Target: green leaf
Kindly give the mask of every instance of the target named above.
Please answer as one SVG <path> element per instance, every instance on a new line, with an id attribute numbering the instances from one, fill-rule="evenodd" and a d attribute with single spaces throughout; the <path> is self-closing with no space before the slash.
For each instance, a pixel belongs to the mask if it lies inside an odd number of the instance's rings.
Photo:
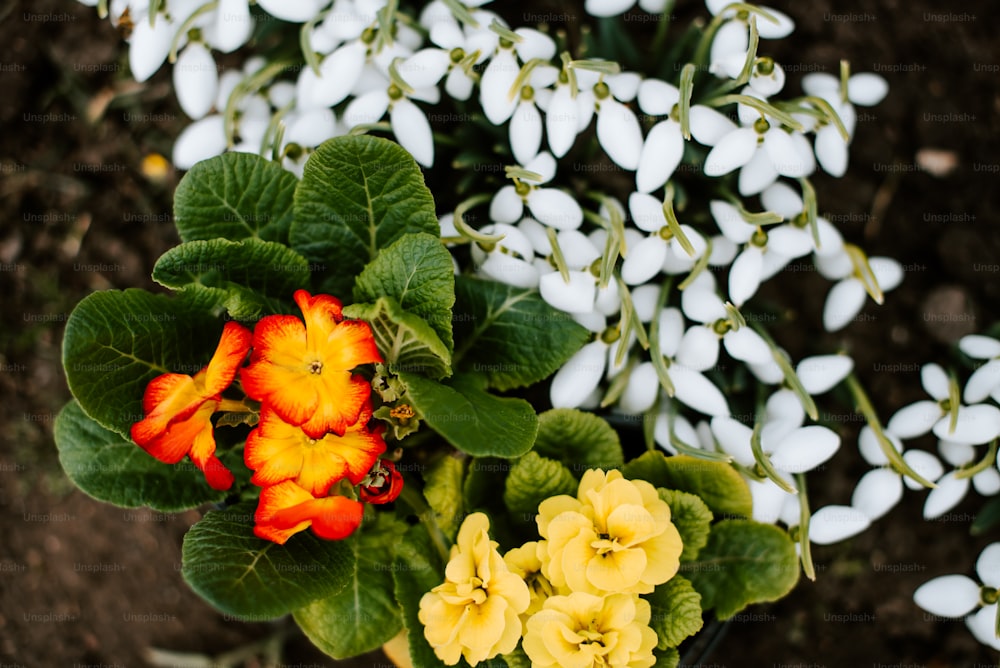
<path id="1" fill-rule="evenodd" d="M 143 418 L 142 399 L 147 383 L 159 375 L 171 372 L 193 374 L 208 364 L 220 338 L 223 324 L 196 299 L 170 298 L 136 289 L 123 291 L 102 291 L 87 296 L 75 308 L 67 321 L 63 343 L 63 364 L 70 390 L 85 412 L 102 426 L 127 437 L 132 424 Z"/>
<path id="2" fill-rule="evenodd" d="M 475 377 L 455 376 L 446 385 L 412 373 L 400 373 L 399 377 L 407 387 L 407 397 L 426 424 L 436 431 L 455 447 L 473 456 L 495 456 L 509 458 L 521 456 L 531 448 L 537 432 L 538 420 L 533 408 L 527 401 L 517 398 L 497 397 L 483 390 Z"/>
<path id="3" fill-rule="evenodd" d="M 394 519 L 390 513 L 378 513 L 374 522 L 367 522 L 351 537 L 342 542 L 352 550 L 354 556 L 353 571 L 346 587 L 337 594 L 313 602 L 293 613 L 294 619 L 312 643 L 331 657 L 341 659 L 358 655 L 378 648 L 393 637 L 402 627 L 400 610 L 393 593 L 394 584 L 392 570 L 393 543 L 408 528 L 406 524 Z"/>
<path id="4" fill-rule="evenodd" d="M 364 320 L 369 323 L 378 348 L 390 371 L 415 373 L 437 379 L 451 375 L 451 353 L 428 323 L 420 316 L 404 311 L 393 298 L 382 297 L 372 304 L 352 304 L 344 309 L 345 316 Z"/>
<path id="5" fill-rule="evenodd" d="M 665 583 L 657 586 L 653 592 L 643 596 L 651 605 L 651 613 L 650 627 L 657 633 L 658 649 L 663 650 L 678 646 L 684 639 L 697 633 L 703 627 L 701 596 L 687 579 L 678 575 Z"/>
<path id="6" fill-rule="evenodd" d="M 187 172 L 178 185 L 174 197 L 174 219 L 182 241 L 206 240 L 221 238 L 233 241 L 254 238 L 286 244 L 293 213 L 293 197 L 298 181 L 295 176 L 276 163 L 253 154 L 230 152 L 198 163 Z"/>
<path id="7" fill-rule="evenodd" d="M 671 520 L 677 529 L 682 539 L 683 549 L 680 557 L 681 561 L 690 561 L 696 558 L 700 550 L 707 542 L 713 515 L 706 504 L 696 495 L 685 492 L 660 488 L 659 495 L 671 508 Z"/>
<path id="8" fill-rule="evenodd" d="M 538 511 L 538 505 L 547 498 L 563 494 L 575 496 L 579 482 L 567 468 L 557 461 L 539 456 L 535 451 L 530 451 L 515 463 L 506 479 L 503 498 L 510 513 L 515 516 L 534 517 Z"/>
<path id="9" fill-rule="evenodd" d="M 253 534 L 255 502 L 244 502 L 223 510 L 209 512 L 185 534 L 182 550 L 182 575 L 192 589 L 221 611 L 255 621 L 279 617 L 313 602 L 336 594 L 351 582 L 354 566 L 354 552 L 346 542 L 319 539 L 309 530 L 293 535 L 284 546 L 261 539 Z"/>
<path id="10" fill-rule="evenodd" d="M 335 295 L 348 295 L 356 277 L 378 253 L 406 233 L 425 232 L 439 237 L 440 231 L 431 194 L 424 183 L 422 173 L 413 158 L 396 143 L 382 138 L 364 135 L 335 137 L 322 144 L 309 158 L 294 197 L 294 219 L 289 232 L 290 246 L 311 261 L 332 267 L 323 274 L 323 288 Z"/>
<path id="11" fill-rule="evenodd" d="M 625 465 L 623 472 L 626 478 L 647 480 L 657 487 L 687 492 L 699 497 L 716 516 L 731 517 L 750 517 L 752 513 L 752 499 L 747 482 L 727 463 L 709 461 L 685 455 L 668 456 L 660 451 L 649 451 Z"/>
<path id="12" fill-rule="evenodd" d="M 434 513 L 437 525 L 450 540 L 454 541 L 464 516 L 462 490 L 464 475 L 463 460 L 453 456 L 444 456 L 432 465 L 424 475 L 425 484 L 423 494 Z"/>
<path id="13" fill-rule="evenodd" d="M 799 575 L 798 559 L 793 542 L 785 531 L 775 526 L 747 520 L 724 520 L 713 526 L 708 542 L 696 561 L 681 565 L 681 569 L 701 595 L 704 609 L 714 609 L 719 619 L 727 619 L 751 604 L 778 600 L 790 592 L 797 582 Z"/>
<path id="14" fill-rule="evenodd" d="M 651 668 L 677 668 L 680 663 L 680 656 L 677 648 L 669 648 L 665 650 L 654 649 L 653 653 L 656 660 Z"/>
<path id="15" fill-rule="evenodd" d="M 424 526 L 418 524 L 413 526 L 401 537 L 396 549 L 396 554 L 392 567 L 395 597 L 402 609 L 404 626 L 407 630 L 411 657 L 415 668 L 440 668 L 445 665 L 437 657 L 424 636 L 424 628 L 419 619 L 419 603 L 424 594 L 444 581 L 444 566 Z"/>
<path id="16" fill-rule="evenodd" d="M 252 238 L 241 241 L 217 239 L 184 243 L 169 250 L 160 257 L 154 268 L 152 278 L 159 283 L 174 290 L 185 289 L 204 292 L 227 310 L 232 317 L 239 320 L 255 320 L 266 315 L 287 312 L 295 290 L 308 287 L 310 275 L 307 260 L 282 244 Z"/>
<path id="17" fill-rule="evenodd" d="M 539 429 L 533 449 L 543 456 L 562 461 L 578 479 L 587 469 L 621 469 L 624 465 L 624 457 L 618 434 L 604 419 L 593 414 L 574 409 L 558 408 L 539 414 Z"/>
<path id="18" fill-rule="evenodd" d="M 560 368 L 589 338 L 589 333 L 568 315 L 549 306 L 536 291 L 521 289 L 501 283 L 463 277 L 456 278 L 455 340 L 461 342 L 455 352 L 456 366 L 461 370 L 479 374 L 487 379 L 489 386 L 503 391 L 533 384 L 546 378 Z"/>
<path id="19" fill-rule="evenodd" d="M 68 477 L 84 492 L 97 500 L 127 508 L 147 506 L 159 512 L 176 512 L 196 507 L 205 503 L 222 501 L 228 492 L 213 490 L 205 481 L 204 474 L 188 461 L 172 465 L 159 462 L 138 446 L 115 432 L 107 430 L 87 415 L 76 401 L 70 401 L 60 412 L 54 423 L 54 436 L 61 464 Z M 242 463 L 226 461 L 229 466 Z"/>
<path id="20" fill-rule="evenodd" d="M 368 264 L 357 278 L 353 293 L 355 302 L 373 302 L 382 296 L 393 298 L 403 310 L 421 317 L 431 326 L 450 353 L 453 348 L 452 319 L 452 307 L 454 303 L 454 270 L 451 256 L 438 237 L 421 233 L 404 235 L 382 250 L 372 262 Z"/>

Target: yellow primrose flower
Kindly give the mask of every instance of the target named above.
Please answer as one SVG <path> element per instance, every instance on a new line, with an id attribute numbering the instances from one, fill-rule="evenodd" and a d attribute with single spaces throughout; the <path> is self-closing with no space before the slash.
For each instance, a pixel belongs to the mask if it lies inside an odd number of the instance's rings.
<path id="1" fill-rule="evenodd" d="M 530 595 L 529 607 L 520 615 L 522 622 L 542 608 L 546 599 L 558 593 L 569 593 L 569 591 L 557 591 L 542 573 L 542 560 L 547 558 L 545 546 L 536 541 L 531 541 L 518 548 L 511 549 L 504 556 L 504 561 L 511 572 L 517 575 L 524 580 L 528 587 Z"/>
<path id="2" fill-rule="evenodd" d="M 659 496 L 654 487 L 646 481 L 625 479 L 619 470 L 607 472 L 592 469 L 583 474 L 576 498 L 562 495 L 547 499 L 540 504 L 537 522 L 548 559 L 543 561 L 542 572 L 555 587 L 568 587 L 571 591 L 598 594 L 613 592 L 642 594 L 651 592 L 656 585 L 664 583 L 676 574 L 683 545 L 678 531 L 671 521 L 670 507 Z"/>
<path id="3" fill-rule="evenodd" d="M 546 599 L 543 609 L 528 619 L 522 647 L 535 668 L 554 666 L 569 668 L 609 667 L 614 668 L 648 668 L 656 662 L 652 652 L 657 644 L 657 635 L 648 625 L 652 611 L 648 602 L 634 594 L 616 594 L 597 596 L 582 592 L 575 592 L 567 596 L 554 596 Z"/>
<path id="4" fill-rule="evenodd" d="M 481 661 L 513 651 L 523 633 L 519 615 L 527 609 L 530 599 L 529 590 L 523 579 L 510 571 L 497 550 L 498 544 L 488 538 L 489 520 L 484 513 L 474 513 L 465 518 L 445 569 L 445 582 L 424 595 L 420 601 L 418 619 L 424 627 L 424 635 L 439 659 L 448 665 L 456 665 L 461 657 L 474 666 Z"/>

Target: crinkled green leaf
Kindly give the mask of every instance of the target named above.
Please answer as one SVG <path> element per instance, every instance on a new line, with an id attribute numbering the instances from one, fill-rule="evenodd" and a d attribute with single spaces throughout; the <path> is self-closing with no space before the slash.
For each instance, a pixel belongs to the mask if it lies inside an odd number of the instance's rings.
<path id="1" fill-rule="evenodd" d="M 462 488 L 464 477 L 464 466 L 461 458 L 450 456 L 443 456 L 424 473 L 425 484 L 423 494 L 434 513 L 437 525 L 448 538 L 454 541 L 463 518 L 463 505 Z"/>
<path id="2" fill-rule="evenodd" d="M 695 588 L 701 594 L 703 609 L 714 609 L 719 619 L 727 619 L 751 604 L 779 600 L 793 589 L 799 578 L 799 565 L 794 543 L 785 531 L 773 525 L 746 520 L 724 520 L 713 526 L 707 543 L 695 561 L 681 565 L 681 572 L 690 579 Z"/>
<path id="3" fill-rule="evenodd" d="M 459 276 L 456 280 L 456 299 L 454 313 L 455 339 L 458 343 L 455 354 L 458 369 L 482 375 L 494 389 L 505 390 L 526 386 L 545 379 L 561 367 L 589 338 L 589 333 L 568 315 L 551 307 L 533 290 L 525 290 L 501 283 Z"/>
<path id="4" fill-rule="evenodd" d="M 344 309 L 344 314 L 349 317 L 362 319 L 370 324 L 378 348 L 388 368 L 394 372 L 408 372 L 437 379 L 451 375 L 451 353 L 430 325 L 420 316 L 404 311 L 395 300 L 389 297 L 381 297 L 375 303 L 353 304 Z"/>
<path id="5" fill-rule="evenodd" d="M 578 479 L 586 470 L 594 468 L 605 470 L 620 468 L 624 465 L 624 457 L 618 434 L 604 419 L 591 413 L 569 408 L 557 408 L 539 414 L 539 429 L 533 449 L 542 456 L 562 461 Z"/>
<path id="6" fill-rule="evenodd" d="M 423 318 L 433 329 L 449 351 L 453 349 L 452 318 L 452 307 L 454 303 L 454 270 L 451 255 L 444 247 L 439 237 L 421 233 L 404 235 L 382 250 L 372 262 L 368 264 L 357 278 L 353 293 L 355 302 L 374 302 L 380 297 L 389 297 L 395 300 L 403 310 Z"/>
<path id="7" fill-rule="evenodd" d="M 354 553 L 353 570 L 345 588 L 332 596 L 317 600 L 294 612 L 295 621 L 314 645 L 330 656 L 339 659 L 355 656 L 376 649 L 396 635 L 402 627 L 401 613 L 393 592 L 394 584 L 392 572 L 394 545 L 399 535 L 406 531 L 408 525 L 395 519 L 391 513 L 378 513 L 374 521 L 366 521 L 355 535 L 343 541 Z"/>
<path id="8" fill-rule="evenodd" d="M 510 513 L 515 516 L 533 517 L 538 511 L 538 505 L 547 498 L 563 494 L 576 495 L 578 482 L 567 468 L 558 461 L 539 456 L 535 451 L 530 451 L 516 462 L 506 479 L 503 495 L 504 501 Z"/>
<path id="9" fill-rule="evenodd" d="M 183 373 L 192 375 L 208 364 L 217 346 L 224 325 L 207 307 L 205 299 L 156 295 L 138 289 L 92 293 L 78 304 L 67 321 L 63 342 L 63 364 L 70 390 L 84 411 L 102 426 L 127 437 L 132 424 L 143 418 L 142 398 L 149 380 L 166 373 Z"/>
<path id="10" fill-rule="evenodd" d="M 446 382 L 438 382 L 416 374 L 400 372 L 399 377 L 407 387 L 407 398 L 418 412 L 421 419 L 456 448 L 474 456 L 494 456 L 508 458 L 521 456 L 531 448 L 537 432 L 538 419 L 531 405 L 523 399 L 495 396 L 485 391 L 475 377 L 457 375 Z"/>
<path id="11" fill-rule="evenodd" d="M 728 517 L 749 517 L 752 513 L 752 498 L 747 483 L 729 464 L 704 460 L 685 455 L 668 456 L 660 451 L 649 451 L 625 465 L 624 474 L 626 478 L 647 480 L 657 487 L 688 492 L 701 498 L 714 515 Z"/>
<path id="12" fill-rule="evenodd" d="M 244 502 L 223 510 L 211 511 L 185 535 L 182 551 L 182 576 L 196 592 L 221 611 L 255 621 L 279 617 L 311 603 L 342 591 L 351 581 L 354 567 L 354 552 L 346 542 L 320 539 L 308 530 L 293 535 L 284 546 L 258 538 L 253 533 L 255 502 Z"/>
<path id="13" fill-rule="evenodd" d="M 308 262 L 294 251 L 282 244 L 251 238 L 240 241 L 217 239 L 184 243 L 169 250 L 160 257 L 153 270 L 153 279 L 164 286 L 177 290 L 203 291 L 238 320 L 255 320 L 267 315 L 289 311 L 293 293 L 298 289 L 308 287 L 310 275 Z"/>
<path id="14" fill-rule="evenodd" d="M 254 238 L 286 244 L 293 213 L 293 196 L 299 180 L 279 164 L 256 155 L 239 152 L 230 152 L 198 163 L 187 172 L 178 185 L 174 197 L 174 217 L 176 226 L 183 242 L 221 238 L 233 241 Z"/>
<path id="15" fill-rule="evenodd" d="M 697 633 L 703 627 L 701 597 L 688 580 L 678 575 L 663 584 L 657 586 L 653 592 L 642 596 L 651 604 L 651 614 L 650 627 L 657 633 L 658 649 L 663 650 L 678 646 L 684 639 Z"/>
<path id="16" fill-rule="evenodd" d="M 222 501 L 229 492 L 213 490 L 205 480 L 204 474 L 187 460 L 171 466 L 156 460 L 137 445 L 115 432 L 106 429 L 87 416 L 76 401 L 70 401 L 59 414 L 54 425 L 54 437 L 59 453 L 59 460 L 68 477 L 85 493 L 101 501 L 122 507 L 131 508 L 146 506 L 161 512 L 175 512 L 193 508 L 205 503 Z M 241 457 L 224 457 L 223 461 L 230 466 L 242 466 Z"/>
<path id="17" fill-rule="evenodd" d="M 290 246 L 309 260 L 326 268 L 318 273 L 324 290 L 336 295 L 349 295 L 355 279 L 367 263 L 375 259 L 380 250 L 387 247 L 404 234 L 423 232 L 439 237 L 440 231 L 431 194 L 424 183 L 422 173 L 413 158 L 395 142 L 368 135 L 335 137 L 323 143 L 309 158 L 294 197 L 294 220 L 289 231 Z"/>
<path id="18" fill-rule="evenodd" d="M 680 557 L 681 561 L 689 561 L 696 558 L 700 550 L 707 542 L 713 515 L 706 504 L 698 496 L 686 492 L 658 488 L 659 496 L 671 507 L 671 520 L 680 534 L 683 544 L 683 550 Z"/>
<path id="19" fill-rule="evenodd" d="M 665 650 L 654 649 L 654 653 L 655 662 L 651 668 L 677 668 L 680 663 L 680 656 L 677 648 L 669 648 Z"/>
<path id="20" fill-rule="evenodd" d="M 419 524 L 410 527 L 406 533 L 400 536 L 392 566 L 394 581 L 394 594 L 402 610 L 403 625 L 407 630 L 411 659 L 415 668 L 441 668 L 445 665 L 437 657 L 424 636 L 424 628 L 419 619 L 419 603 L 424 594 L 444 582 L 444 565 L 424 526 Z"/>

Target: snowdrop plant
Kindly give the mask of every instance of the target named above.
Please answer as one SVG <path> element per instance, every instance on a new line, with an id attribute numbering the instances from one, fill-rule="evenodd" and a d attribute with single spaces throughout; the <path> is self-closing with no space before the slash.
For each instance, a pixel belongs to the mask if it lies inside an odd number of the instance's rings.
<path id="1" fill-rule="evenodd" d="M 821 214 L 812 180 L 844 175 L 855 130 L 855 105 L 877 105 L 889 84 L 871 72 L 804 76 L 801 96 L 763 41 L 791 34 L 793 20 L 776 9 L 725 0 L 707 0 L 708 20 L 670 50 L 667 20 L 653 36 L 612 19 L 626 12 L 664 13 L 672 3 L 644 0 L 587 0 L 580 35 L 567 36 L 565 25 L 516 25 L 510 7 L 485 0 L 357 0 L 100 2 L 98 11 L 127 28 L 132 76 L 144 82 L 169 62 L 179 105 L 192 120 L 173 144 L 173 163 L 188 172 L 177 189 L 175 216 L 183 243 L 156 263 L 153 278 L 180 294 L 172 301 L 129 290 L 84 301 L 67 326 L 66 367 L 74 397 L 55 431 L 70 475 L 81 488 L 103 501 L 176 510 L 224 500 L 185 539 L 186 578 L 211 604 L 235 615 L 293 616 L 309 637 L 333 657 L 352 656 L 383 645 L 400 665 L 431 666 L 505 659 L 549 665 L 677 665 L 685 639 L 700 631 L 704 613 L 728 618 L 749 604 L 779 599 L 804 575 L 815 578 L 810 547 L 849 539 L 886 515 L 904 491 L 929 488 L 924 515 L 930 519 L 951 510 L 972 488 L 984 496 L 1000 492 L 996 455 L 1000 419 L 1000 342 L 982 335 L 963 339 L 960 349 L 982 363 L 964 387 L 935 363 L 920 375 L 929 398 L 899 409 L 883 426 L 845 354 L 818 354 L 794 361 L 763 322 L 789 262 L 809 258 L 829 287 L 820 326 L 838 332 L 904 279 L 898 261 L 868 255 Z M 848 502 L 811 510 L 806 483 L 821 484 L 824 466 L 842 450 L 842 433 L 822 421 L 818 405 L 837 388 L 851 397 L 867 424 L 858 438 L 861 457 L 871 465 Z M 101 352 L 86 334 L 105 311 L 124 327 L 101 332 L 149 368 L 122 372 L 116 398 L 137 420 L 108 409 L 82 363 Z M 154 460 L 111 467 L 117 481 L 153 471 L 177 477 L 177 495 L 85 475 L 81 434 L 97 434 L 105 446 L 141 446 Z M 237 567 L 253 568 L 264 549 L 281 565 L 246 591 L 210 574 L 216 554 L 232 554 Z M 285 581 L 318 549 L 326 576 L 290 589 Z M 378 590 L 387 604 L 351 614 L 345 588 Z M 127 325 L 156 308 L 172 323 L 142 333 Z M 196 344 L 224 318 L 230 321 L 215 353 Z M 188 471 L 154 468 L 189 457 L 212 492 Z M 929 434 L 939 439 L 939 456 L 905 443 Z M 236 51 L 243 63 L 220 72 L 213 54 Z M 995 606 L 994 583 L 981 573 L 983 612 Z M 734 561 L 722 576 L 698 565 L 716 558 Z M 622 44 L 647 45 L 655 57 L 633 58 Z M 343 635 L 330 632 L 330 619 L 356 620 Z M 766 553 L 771 569 L 733 556 Z M 608 615 L 607 625 L 580 627 L 585 616 Z M 994 643 L 981 620 L 969 625 L 983 642 Z M 960 606 L 966 614 L 976 605 L 965 582 Z M 176 354 L 159 340 L 195 342 Z M 350 415 L 327 416 L 333 403 L 350 406 Z M 194 376 L 150 371 L 202 367 Z M 937 600 L 937 585 L 917 603 Z"/>

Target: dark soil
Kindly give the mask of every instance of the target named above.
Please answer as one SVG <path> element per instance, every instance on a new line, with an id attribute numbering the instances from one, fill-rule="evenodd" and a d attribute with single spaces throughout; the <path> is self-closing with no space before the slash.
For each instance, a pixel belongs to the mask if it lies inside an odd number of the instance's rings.
<path id="1" fill-rule="evenodd" d="M 90 9 L 69 0 L 16 1 L 0 9 L 0 122 L 5 131 L 0 138 L 0 322 L 0 419 L 4 436 L 0 459 L 0 656 L 1 666 L 149 666 L 151 648 L 213 657 L 273 635 L 284 651 L 279 665 L 333 665 L 285 625 L 250 625 L 224 618 L 187 589 L 179 574 L 181 537 L 199 513 L 164 516 L 142 510 L 126 511 L 95 502 L 73 488 L 59 468 L 52 440 L 52 418 L 69 397 L 59 363 L 62 328 L 73 305 L 94 289 L 136 287 L 155 289 L 148 276 L 156 256 L 178 241 L 168 213 L 177 173 L 157 183 L 140 172 L 142 157 L 157 152 L 167 155 L 180 118 L 164 71 L 144 86 L 129 84 L 124 51 L 113 29 Z M 794 38 L 762 47 L 788 69 L 793 91 L 803 71 L 837 71 L 839 58 L 849 59 L 855 71 L 879 70 L 892 84 L 889 99 L 862 112 L 847 178 L 815 178 L 822 211 L 842 222 L 846 237 L 875 255 L 890 255 L 907 266 L 907 280 L 879 307 L 871 303 L 849 328 L 832 336 L 817 331 L 821 301 L 803 297 L 775 334 L 794 356 L 845 348 L 855 357 L 858 373 L 883 416 L 919 396 L 919 364 L 952 359 L 949 345 L 962 335 L 994 325 L 1000 298 L 1000 228 L 996 218 L 1000 197 L 1000 98 L 997 81 L 1000 64 L 991 2 L 942 3 L 859 0 L 845 4 L 772 2 L 797 20 Z M 912 603 L 913 589 L 941 573 L 971 573 L 976 555 L 995 535 L 971 538 L 967 527 L 983 501 L 974 494 L 939 522 L 920 520 L 924 493 L 908 493 L 900 507 L 855 540 L 814 550 L 818 576 L 778 604 L 751 608 L 728 625 L 707 666 L 996 666 L 997 656 L 976 643 L 962 623 L 933 621 Z M 844 407 L 840 415 L 846 448 L 811 485 L 815 506 L 848 502 L 854 483 L 867 468 L 851 447 L 859 424 Z M 917 158 L 930 149 L 955 159 L 954 169 L 942 177 L 920 170 Z M 801 273 L 802 294 L 822 283 L 813 274 Z M 357 666 L 387 664 L 380 654 L 356 660 Z"/>

